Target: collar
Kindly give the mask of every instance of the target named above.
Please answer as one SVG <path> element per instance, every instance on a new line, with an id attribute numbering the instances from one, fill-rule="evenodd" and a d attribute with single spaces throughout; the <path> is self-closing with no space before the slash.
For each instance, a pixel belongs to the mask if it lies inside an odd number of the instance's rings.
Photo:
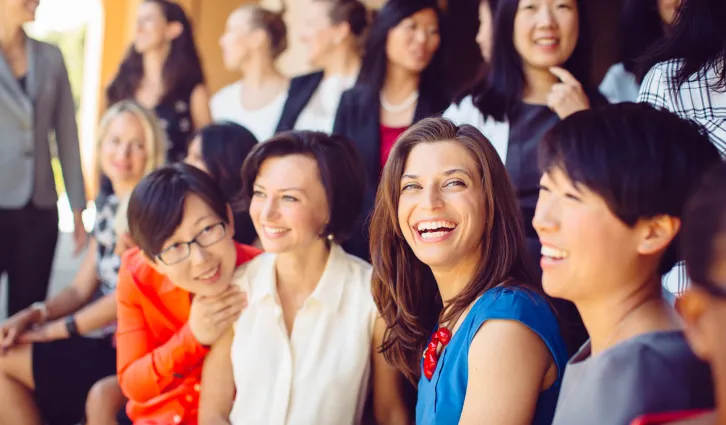
<path id="1" fill-rule="evenodd" d="M 345 283 L 348 273 L 347 254 L 338 244 L 332 244 L 328 260 L 322 275 L 314 290 L 305 302 L 313 301 L 318 303 L 333 313 L 338 310 L 343 293 Z M 254 282 L 255 289 L 251 300 L 250 305 L 269 299 L 279 304 L 275 267 L 276 255 L 269 255 L 260 259 L 261 263 L 257 270 L 249 270 L 256 275 L 249 277 L 250 282 Z"/>

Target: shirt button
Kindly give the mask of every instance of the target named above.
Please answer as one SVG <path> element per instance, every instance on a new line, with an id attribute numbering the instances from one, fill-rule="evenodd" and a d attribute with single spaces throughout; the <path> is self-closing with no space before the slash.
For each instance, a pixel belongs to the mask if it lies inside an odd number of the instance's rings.
<path id="1" fill-rule="evenodd" d="M 195 392 L 200 392 L 200 386 L 199 384 L 195 384 L 193 388 Z"/>
<path id="2" fill-rule="evenodd" d="M 182 419 L 180 415 L 175 415 L 173 418 L 173 422 L 176 424 L 182 423 L 181 422 Z"/>

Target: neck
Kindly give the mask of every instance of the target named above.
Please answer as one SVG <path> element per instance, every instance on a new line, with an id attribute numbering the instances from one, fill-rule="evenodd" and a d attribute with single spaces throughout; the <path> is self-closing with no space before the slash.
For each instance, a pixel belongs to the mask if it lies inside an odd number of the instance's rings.
<path id="1" fill-rule="evenodd" d="M 356 50 L 351 46 L 345 45 L 341 45 L 338 50 L 333 54 L 328 62 L 323 68 L 324 74 L 326 77 L 333 76 L 339 76 L 348 77 L 357 75 L 359 71 L 361 63 L 360 57 Z"/>
<path id="2" fill-rule="evenodd" d="M 25 38 L 24 33 L 22 30 L 22 25 L 19 23 L 0 21 L 0 47 L 6 51 L 22 46 Z"/>
<path id="3" fill-rule="evenodd" d="M 249 88 L 259 88 L 264 86 L 273 80 L 277 80 L 282 77 L 275 67 L 272 59 L 268 56 L 264 58 L 261 56 L 248 62 L 242 65 L 241 70 L 245 86 Z"/>
<path id="4" fill-rule="evenodd" d="M 129 196 L 138 182 L 138 181 L 131 182 L 127 181 L 119 182 L 113 182 L 112 180 L 111 184 L 115 195 L 120 199 L 124 199 Z"/>
<path id="5" fill-rule="evenodd" d="M 644 334 L 654 332 L 676 330 L 681 327 L 673 316 L 672 310 L 662 298 L 660 277 L 654 276 L 637 286 L 637 289 L 633 290 L 634 285 L 622 290 L 608 294 L 607 298 L 589 302 L 575 302 L 590 337 L 591 351 L 593 356 L 625 340 Z"/>
<path id="6" fill-rule="evenodd" d="M 386 100 L 394 104 L 403 101 L 414 92 L 419 89 L 420 78 L 420 74 L 409 71 L 397 66 L 393 65 L 389 63 L 382 92 Z"/>
<path id="7" fill-rule="evenodd" d="M 551 90 L 553 85 L 559 81 L 556 76 L 546 69 L 533 68 L 525 66 L 524 68 L 525 80 L 526 83 L 523 95 L 523 99 L 526 103 L 541 104 L 547 104 L 547 97 Z"/>
<path id="8" fill-rule="evenodd" d="M 284 290 L 307 294 L 312 293 L 319 281 L 325 269 L 328 259 L 330 253 L 330 249 L 324 240 L 320 239 L 311 245 L 303 248 L 292 251 L 279 254 L 276 259 L 275 267 L 277 280 L 278 290 Z"/>
<path id="9" fill-rule="evenodd" d="M 163 70 L 168 54 L 168 49 L 151 51 L 143 54 L 143 63 L 144 79 L 155 84 L 160 84 L 163 80 Z"/>
<path id="10" fill-rule="evenodd" d="M 716 413 L 716 419 L 714 424 L 719 425 L 726 425 L 726 379 L 719 379 L 719 377 L 726 378 L 726 362 L 720 361 L 724 359 L 720 359 L 711 362 L 711 366 L 715 389 Z"/>
<path id="11" fill-rule="evenodd" d="M 451 266 L 437 267 L 431 267 L 432 272 L 436 281 L 445 308 L 457 296 L 468 286 L 474 276 L 478 265 L 478 261 L 481 257 L 477 255 L 470 258 L 472 259 L 466 259 Z"/>

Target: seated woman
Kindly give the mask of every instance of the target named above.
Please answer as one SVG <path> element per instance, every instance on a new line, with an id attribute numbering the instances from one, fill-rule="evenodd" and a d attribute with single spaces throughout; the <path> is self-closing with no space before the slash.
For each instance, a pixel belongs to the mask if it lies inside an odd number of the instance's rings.
<path id="1" fill-rule="evenodd" d="M 255 147 L 245 163 L 242 174 L 244 192 L 250 199 L 250 213 L 266 253 L 245 265 L 235 276 L 235 283 L 248 295 L 250 304 L 230 331 L 214 345 L 205 363 L 199 421 L 205 424 L 241 424 L 334 425 L 359 423 L 372 377 L 373 407 L 378 424 L 410 424 L 400 393 L 401 376 L 386 363 L 379 351 L 384 330 L 371 295 L 371 265 L 345 253 L 339 245 L 349 235 L 361 206 L 363 189 L 362 166 L 352 143 L 341 137 L 311 132 L 287 132 Z"/>
<path id="2" fill-rule="evenodd" d="M 120 199 L 127 196 L 144 175 L 165 160 L 165 137 L 153 116 L 133 101 L 122 101 L 109 109 L 100 121 L 97 146 L 99 170 L 110 179 L 115 193 L 96 203 L 97 216 L 90 245 L 74 281 L 57 294 L 10 317 L 0 327 L 0 338 L 4 355 L 0 356 L 0 396 L 9 408 L 0 409 L 0 424 L 74 424 L 82 421 L 89 391 L 98 380 L 115 374 L 116 352 L 113 344 L 116 316 L 115 292 L 120 258 L 115 252 L 117 236 L 112 229 Z M 97 409 L 92 409 L 86 419 L 88 425 L 109 423 L 109 417 L 96 414 Z"/>
<path id="3" fill-rule="evenodd" d="M 246 297 L 231 282 L 235 268 L 250 260 L 260 252 L 256 249 L 234 242 L 234 225 L 231 211 L 220 189 L 208 175 L 192 166 L 179 163 L 156 170 L 141 181 L 132 194 L 128 206 L 128 223 L 132 238 L 139 245 L 124 255 L 119 276 L 117 297 L 118 309 L 118 377 L 123 392 L 129 400 L 126 410 L 128 417 L 135 425 L 152 424 L 196 424 L 202 362 L 209 348 L 237 319 L 246 302 Z"/>
<path id="4" fill-rule="evenodd" d="M 671 269 L 680 256 L 676 242 L 684 205 L 709 166 L 719 161 L 718 152 L 697 126 L 645 104 L 622 103 L 597 110 L 579 112 L 557 124 L 544 138 L 540 147 L 541 189 L 533 223 L 542 243 L 543 286 L 547 294 L 574 302 L 591 338 L 570 361 L 567 367 L 554 421 L 558 425 L 622 425 L 645 413 L 683 409 L 712 407 L 713 399 L 709 368 L 690 351 L 674 309 L 664 300 L 660 286 L 661 276 Z"/>
<path id="5" fill-rule="evenodd" d="M 190 144 L 185 162 L 196 167 L 210 175 L 217 182 L 228 202 L 235 200 L 240 194 L 242 187 L 239 177 L 243 163 L 251 150 L 258 142 L 254 135 L 243 126 L 230 122 L 223 122 L 209 125 L 203 128 L 195 135 Z M 254 243 L 257 236 L 246 205 L 242 205 L 239 211 L 234 214 L 234 240 L 240 243 L 250 245 Z"/>
<path id="6" fill-rule="evenodd" d="M 567 354 L 556 316 L 533 274 L 526 251 L 520 213 L 515 194 L 503 164 L 494 148 L 479 131 L 468 125 L 458 127 L 446 119 L 430 118 L 415 124 L 398 139 L 384 168 L 371 224 L 371 249 L 374 267 L 373 293 L 387 326 L 382 347 L 385 358 L 404 373 L 413 382 L 418 380 L 417 425 L 524 424 L 551 424 Z"/>
<path id="7" fill-rule="evenodd" d="M 717 398 L 715 411 L 702 411 L 696 410 L 664 413 L 644 416 L 633 422 L 632 425 L 714 425 L 726 423 L 726 347 L 723 336 L 723 327 L 726 323 L 726 164 L 718 164 L 707 175 L 702 185 L 688 203 L 684 212 L 681 245 L 688 273 L 693 283 L 681 299 L 680 310 L 685 322 L 685 331 L 689 344 L 698 356 L 710 363 Z"/>

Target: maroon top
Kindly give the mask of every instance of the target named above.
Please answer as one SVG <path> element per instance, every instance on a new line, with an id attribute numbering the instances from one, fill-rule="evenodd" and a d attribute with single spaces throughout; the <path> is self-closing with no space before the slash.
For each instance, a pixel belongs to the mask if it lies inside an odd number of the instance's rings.
<path id="1" fill-rule="evenodd" d="M 381 170 L 385 165 L 391 150 L 393 146 L 399 137 L 408 127 L 397 127 L 397 128 L 380 125 L 380 138 L 381 142 L 380 149 L 380 158 Z"/>

